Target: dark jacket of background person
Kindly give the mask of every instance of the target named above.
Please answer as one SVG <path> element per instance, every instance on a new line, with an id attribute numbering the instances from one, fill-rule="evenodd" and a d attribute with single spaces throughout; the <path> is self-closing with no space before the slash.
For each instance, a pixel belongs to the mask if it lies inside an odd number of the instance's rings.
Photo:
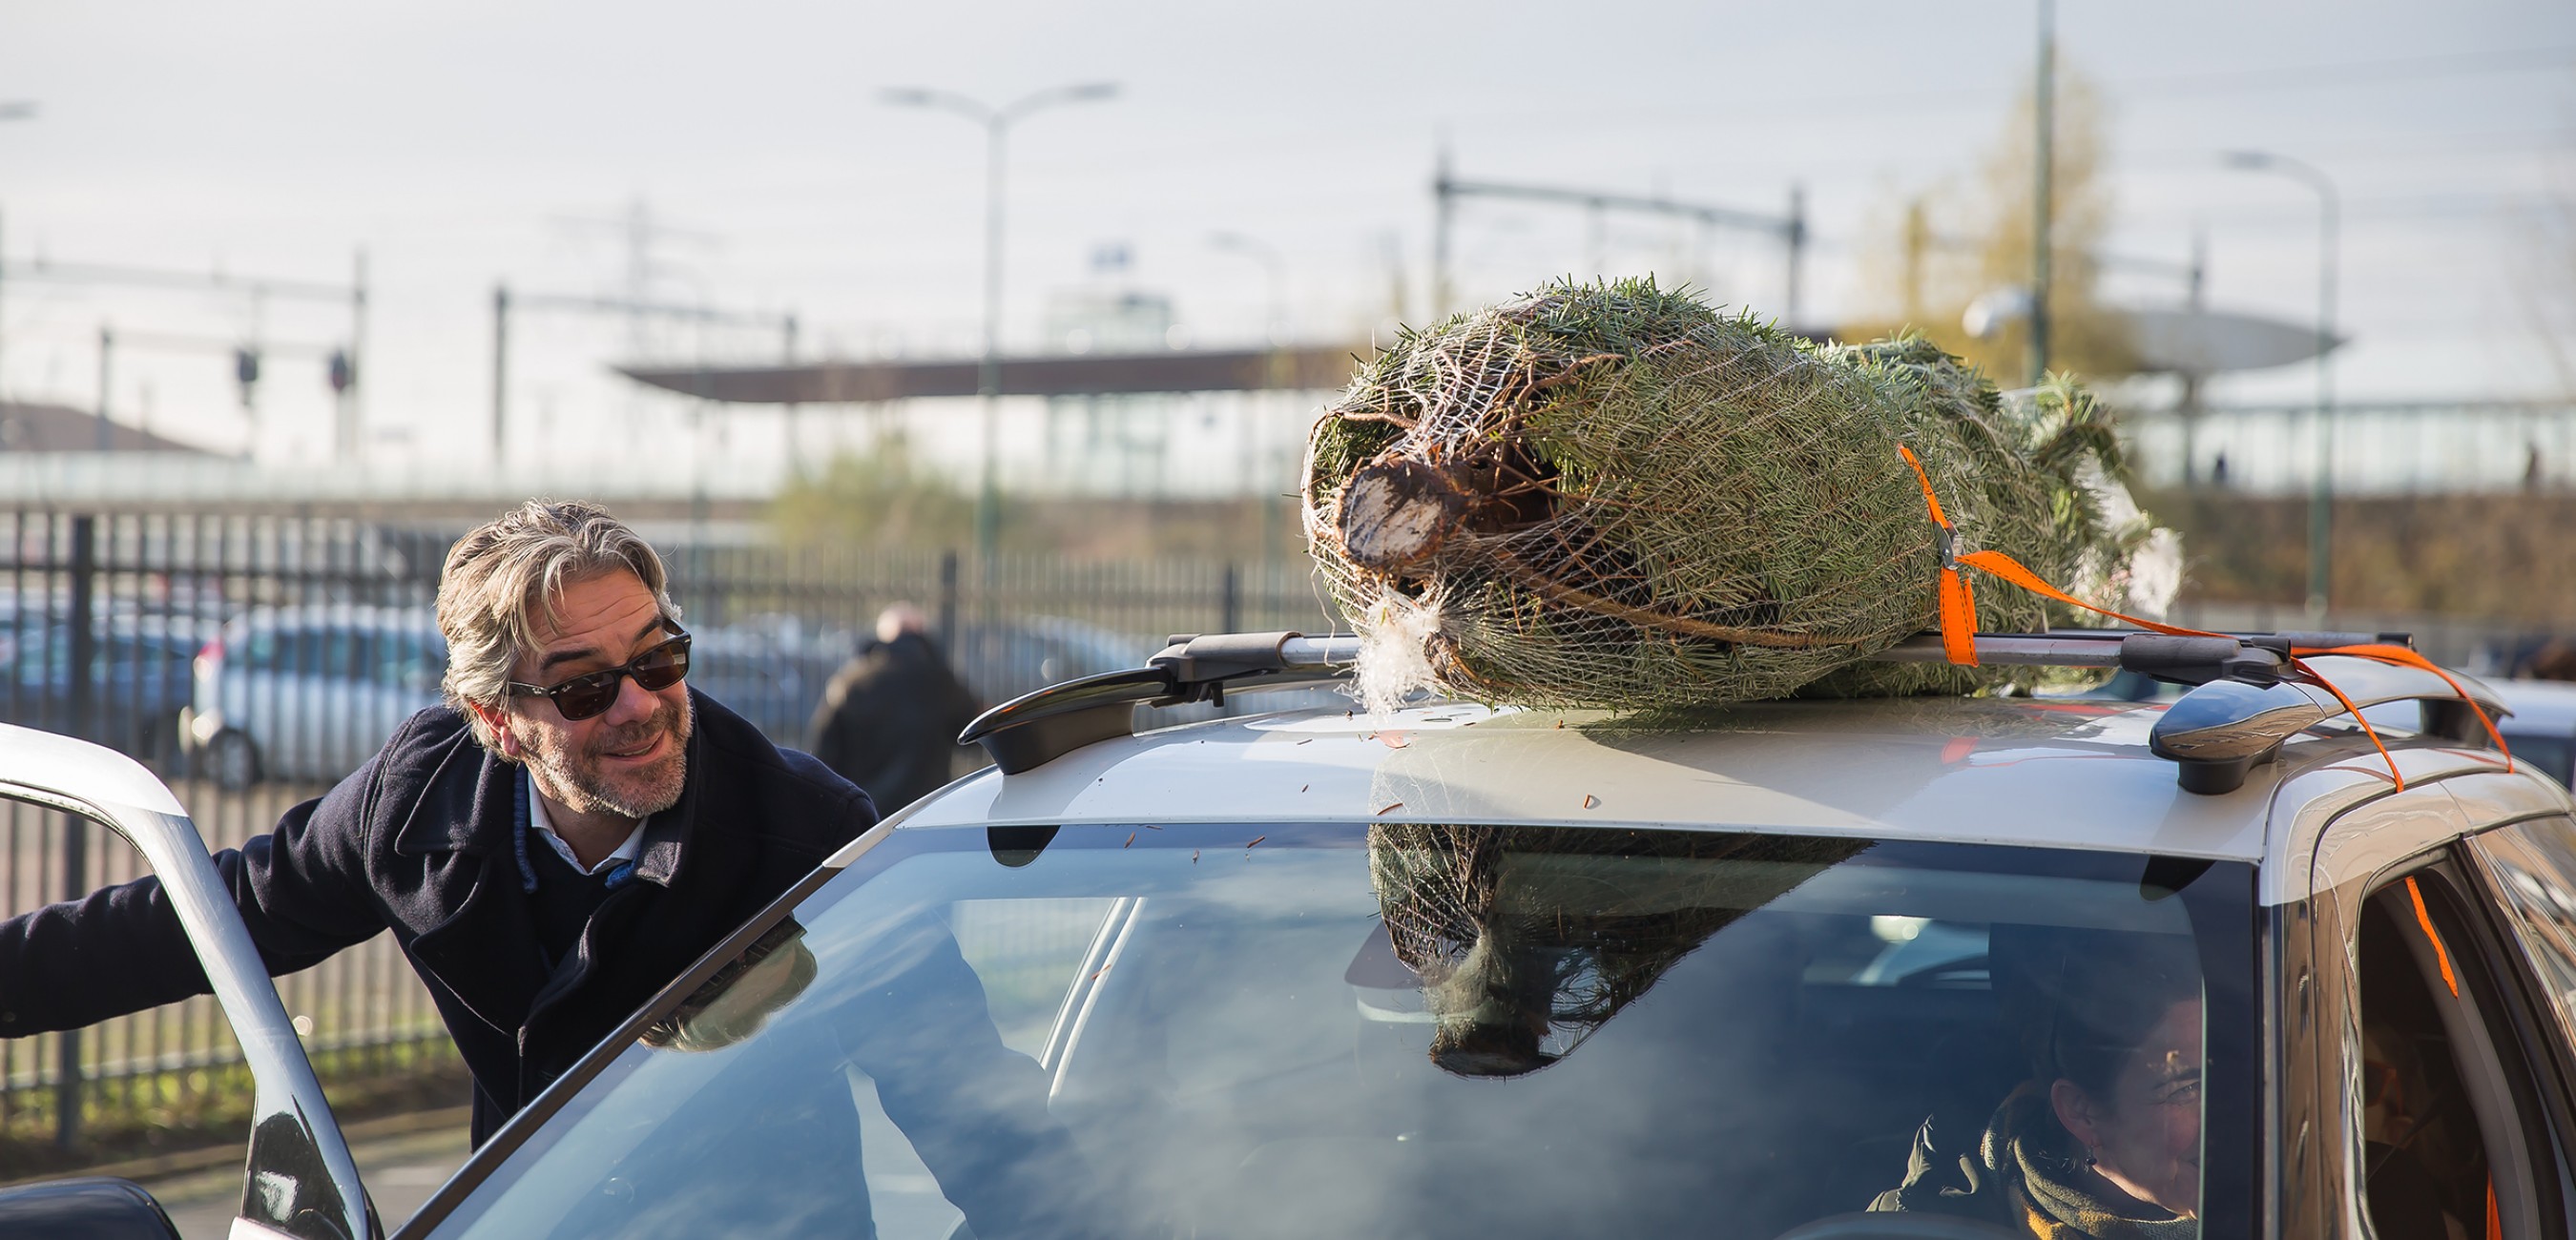
<path id="1" fill-rule="evenodd" d="M 410 718 L 375 757 L 325 795 L 290 809 L 271 833 L 214 858 L 272 975 L 295 972 L 389 928 L 431 994 L 475 1081 L 473 1139 L 477 1145 L 670 981 L 877 819 L 867 796 L 807 756 L 775 747 L 748 722 L 692 689 L 694 721 L 681 800 L 648 820 L 633 880 L 607 893 L 573 952 L 550 972 L 540 951 L 513 841 L 519 769 L 479 747 L 459 713 L 435 706 Z M 0 922 L 0 1035 L 17 1036 L 83 1025 L 210 991 L 210 985 L 157 879 L 147 877 Z"/>
<path id="2" fill-rule="evenodd" d="M 980 711 L 975 698 L 955 676 L 938 647 L 925 635 L 908 632 L 876 644 L 843 666 L 828 683 L 809 730 L 808 750 L 829 767 L 867 791 L 874 802 L 890 811 L 926 796 L 948 782 L 958 735 Z"/>

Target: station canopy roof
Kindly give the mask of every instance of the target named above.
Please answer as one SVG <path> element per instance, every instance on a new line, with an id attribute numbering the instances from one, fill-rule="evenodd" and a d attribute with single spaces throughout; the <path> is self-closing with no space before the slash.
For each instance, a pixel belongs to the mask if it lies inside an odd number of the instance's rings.
<path id="1" fill-rule="evenodd" d="M 1273 349 L 1167 351 L 1129 354 L 1075 354 L 1005 357 L 998 362 L 1000 395 L 1051 397 L 1259 390 L 1328 391 L 1346 387 L 1362 358 L 1374 351 L 1366 346 L 1298 346 Z M 618 372 L 648 386 L 722 402 L 752 404 L 844 403 L 977 395 L 980 390 L 980 362 L 967 359 L 847 361 L 758 366 L 620 366 Z"/>

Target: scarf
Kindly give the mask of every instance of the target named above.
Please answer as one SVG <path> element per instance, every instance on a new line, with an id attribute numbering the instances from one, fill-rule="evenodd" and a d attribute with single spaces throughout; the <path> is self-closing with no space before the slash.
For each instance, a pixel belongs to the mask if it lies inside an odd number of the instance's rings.
<path id="1" fill-rule="evenodd" d="M 2115 1205 L 2098 1191 L 2108 1186 L 2091 1173 L 2052 1114 L 2043 1092 L 2027 1083 L 2002 1102 L 1984 1136 L 1980 1151 L 1985 1167 L 1995 1175 L 2017 1221 L 2039 1240 L 2197 1240 L 2200 1221 L 2172 1216 L 2152 1206 L 2124 1201 Z M 2154 1217 L 2141 1218 L 2121 1210 L 2154 1210 Z"/>

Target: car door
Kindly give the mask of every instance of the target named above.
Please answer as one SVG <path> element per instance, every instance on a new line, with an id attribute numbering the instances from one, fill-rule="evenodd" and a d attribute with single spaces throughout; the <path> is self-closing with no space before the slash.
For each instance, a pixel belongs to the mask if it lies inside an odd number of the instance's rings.
<path id="1" fill-rule="evenodd" d="M 252 626 L 247 642 L 242 645 L 238 686 L 242 709 L 228 715 L 252 739 L 258 751 L 263 776 L 290 777 L 297 769 L 304 751 L 300 719 L 303 713 L 295 675 L 305 644 L 305 630 L 284 617 Z"/>
<path id="2" fill-rule="evenodd" d="M 2336 815 L 2317 839 L 2314 893 L 2304 909 L 2314 975 L 2296 979 L 2282 1006 L 2293 1012 L 2313 1003 L 2319 1035 L 2309 1043 L 2316 1124 L 2332 1138 L 2315 1143 L 2314 1171 L 2329 1234 L 2516 1239 L 2567 1234 L 2567 1112 L 2561 1027 L 2524 982 L 2521 952 L 2494 914 L 2487 884 L 2460 842 L 2495 801 L 2433 784 L 2378 798 Z M 2307 1153 L 2293 1133 L 2289 1172 Z"/>
<path id="3" fill-rule="evenodd" d="M 0 726 L 0 798 L 100 822 L 135 846 L 162 883 L 164 912 L 184 930 L 253 1076 L 251 1127 L 244 1158 L 245 1191 L 228 1235 L 238 1240 L 374 1240 L 385 1233 L 358 1180 L 355 1165 L 274 984 L 199 833 L 168 788 L 129 757 L 69 737 Z M 0 1189 L 0 1232 L 12 1236 L 169 1236 L 169 1220 L 140 1187 L 117 1179 L 86 1178 Z"/>

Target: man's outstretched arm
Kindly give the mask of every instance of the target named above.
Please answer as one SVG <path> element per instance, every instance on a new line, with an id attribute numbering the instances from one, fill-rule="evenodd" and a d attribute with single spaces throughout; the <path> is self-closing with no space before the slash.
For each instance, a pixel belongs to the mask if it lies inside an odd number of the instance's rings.
<path id="1" fill-rule="evenodd" d="M 203 970 L 159 880 L 148 876 L 0 922 L 0 1038 L 76 1027 L 211 991 Z M 380 759 L 372 760 L 321 798 L 296 805 L 269 834 L 215 854 L 214 862 L 272 976 L 301 970 L 383 929 L 383 915 L 365 874 L 363 811 Z"/>

